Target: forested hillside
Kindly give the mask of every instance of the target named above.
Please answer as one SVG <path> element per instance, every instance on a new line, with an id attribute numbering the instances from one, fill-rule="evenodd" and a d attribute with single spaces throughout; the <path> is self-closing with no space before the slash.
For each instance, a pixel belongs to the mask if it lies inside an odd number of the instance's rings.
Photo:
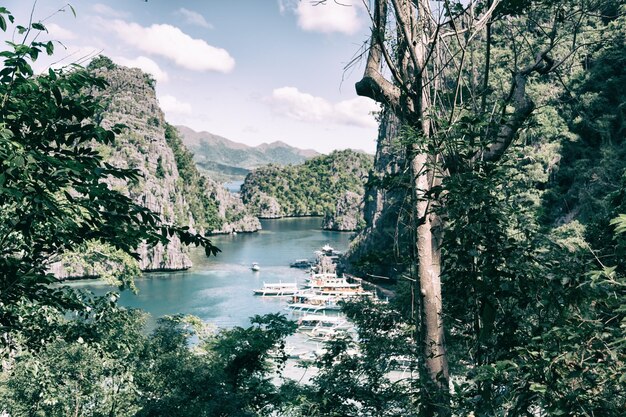
<path id="1" fill-rule="evenodd" d="M 180 174 L 181 189 L 185 192 L 190 209 L 198 227 L 208 232 L 216 234 L 238 232 L 253 232 L 261 228 L 257 218 L 250 214 L 238 195 L 231 194 L 219 183 L 209 178 L 198 170 L 194 162 L 193 153 L 186 148 L 181 139 L 180 134 L 176 128 L 166 123 L 165 137 L 174 154 Z"/>
<path id="2" fill-rule="evenodd" d="M 256 169 L 247 176 L 241 190 L 242 200 L 261 218 L 276 218 L 288 216 L 316 216 L 329 215 L 325 223 L 327 228 L 346 230 L 355 230 L 361 225 L 362 219 L 361 208 L 364 185 L 367 181 L 368 173 L 372 166 L 372 157 L 366 154 L 349 150 L 344 150 L 313 158 L 300 165 L 289 165 L 285 167 L 270 165 Z M 345 220 L 337 219 L 346 216 Z"/>

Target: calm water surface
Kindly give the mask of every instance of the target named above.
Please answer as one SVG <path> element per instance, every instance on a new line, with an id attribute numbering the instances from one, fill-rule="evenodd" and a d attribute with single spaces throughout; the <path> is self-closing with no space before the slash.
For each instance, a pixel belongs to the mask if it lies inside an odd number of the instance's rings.
<path id="1" fill-rule="evenodd" d="M 242 180 L 236 180 L 238 181 L 233 181 L 225 183 L 223 185 L 226 189 L 232 193 L 240 193 L 241 189 L 242 184 L 243 186 L 244 181 Z"/>
<path id="2" fill-rule="evenodd" d="M 315 257 L 313 253 L 327 243 L 339 250 L 347 250 L 351 233 L 320 230 L 321 218 L 293 218 L 295 219 L 262 220 L 263 230 L 256 233 L 218 236 L 213 237 L 213 243 L 223 251 L 215 257 L 206 258 L 200 250 L 192 253 L 193 268 L 184 272 L 147 274 L 136 281 L 138 295 L 125 290 L 120 296 L 120 305 L 146 310 L 154 319 L 161 316 L 181 313 L 195 315 L 220 327 L 247 326 L 251 315 L 285 311 L 285 298 L 258 297 L 253 295 L 252 290 L 261 287 L 264 282 L 303 282 L 306 276 L 304 271 L 288 267 L 294 259 Z M 78 281 L 71 285 L 87 287 L 100 295 L 112 289 L 98 281 Z M 252 262 L 259 262 L 261 269 L 258 273 L 250 270 Z"/>

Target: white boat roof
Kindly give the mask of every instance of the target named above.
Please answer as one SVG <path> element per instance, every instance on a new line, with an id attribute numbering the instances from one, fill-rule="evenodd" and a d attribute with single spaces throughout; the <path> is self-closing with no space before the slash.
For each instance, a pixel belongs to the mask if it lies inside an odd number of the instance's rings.
<path id="1" fill-rule="evenodd" d="M 335 273 L 314 273 L 310 275 L 310 279 L 325 278 L 338 278 L 337 274 Z"/>
<path id="2" fill-rule="evenodd" d="M 342 317 L 338 316 L 331 316 L 316 314 L 310 314 L 302 316 L 298 321 L 300 322 L 303 321 L 312 321 L 333 322 L 339 322 L 344 321 L 346 320 Z"/>
<path id="3" fill-rule="evenodd" d="M 295 282 L 288 282 L 282 283 L 284 282 L 274 283 L 267 283 L 263 282 L 264 288 L 297 288 L 297 283 Z"/>

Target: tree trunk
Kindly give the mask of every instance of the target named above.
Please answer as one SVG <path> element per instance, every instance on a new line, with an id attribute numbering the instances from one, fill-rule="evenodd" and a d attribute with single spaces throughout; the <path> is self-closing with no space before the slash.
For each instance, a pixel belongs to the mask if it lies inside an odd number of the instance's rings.
<path id="1" fill-rule="evenodd" d="M 435 178 L 432 170 L 429 166 L 434 158 L 424 153 L 419 153 L 411 160 L 411 169 L 413 174 L 415 203 L 414 208 L 415 218 L 417 222 L 416 233 L 416 249 L 418 265 L 418 279 L 421 297 L 419 324 L 423 355 L 420 365 L 420 379 L 422 391 L 423 410 L 422 415 L 429 416 L 445 417 L 450 416 L 449 397 L 449 374 L 442 317 L 441 279 L 441 243 L 443 231 L 440 219 L 432 210 L 433 206 L 427 194 L 432 188 Z"/>

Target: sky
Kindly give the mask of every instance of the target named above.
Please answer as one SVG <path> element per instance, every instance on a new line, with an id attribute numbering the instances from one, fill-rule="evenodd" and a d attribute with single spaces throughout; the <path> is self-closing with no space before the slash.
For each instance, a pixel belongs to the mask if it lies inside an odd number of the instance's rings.
<path id="1" fill-rule="evenodd" d="M 353 84 L 363 75 L 364 60 L 345 71 L 346 64 L 363 51 L 370 30 L 369 17 L 360 0 L 342 0 L 341 5 L 331 0 L 323 6 L 309 0 L 69 0 L 77 17 L 67 8 L 57 13 L 69 1 L 39 0 L 34 7 L 34 21 L 42 20 L 49 31 L 38 40 L 51 39 L 59 42 L 52 60 L 43 59 L 35 65 L 41 71 L 54 62 L 56 66 L 79 61 L 84 63 L 93 55 L 104 54 L 118 64 L 139 68 L 152 74 L 157 81 L 157 97 L 169 123 L 185 125 L 197 131 L 206 131 L 252 146 L 275 141 L 327 153 L 335 149 L 352 148 L 374 153 L 377 127 L 374 113 L 379 109 L 373 101 L 356 95 Z M 33 6 L 33 0 L 4 0 L 4 5 L 16 16 L 16 23 L 26 25 Z M 13 35 L 10 27 L 4 39 Z"/>

